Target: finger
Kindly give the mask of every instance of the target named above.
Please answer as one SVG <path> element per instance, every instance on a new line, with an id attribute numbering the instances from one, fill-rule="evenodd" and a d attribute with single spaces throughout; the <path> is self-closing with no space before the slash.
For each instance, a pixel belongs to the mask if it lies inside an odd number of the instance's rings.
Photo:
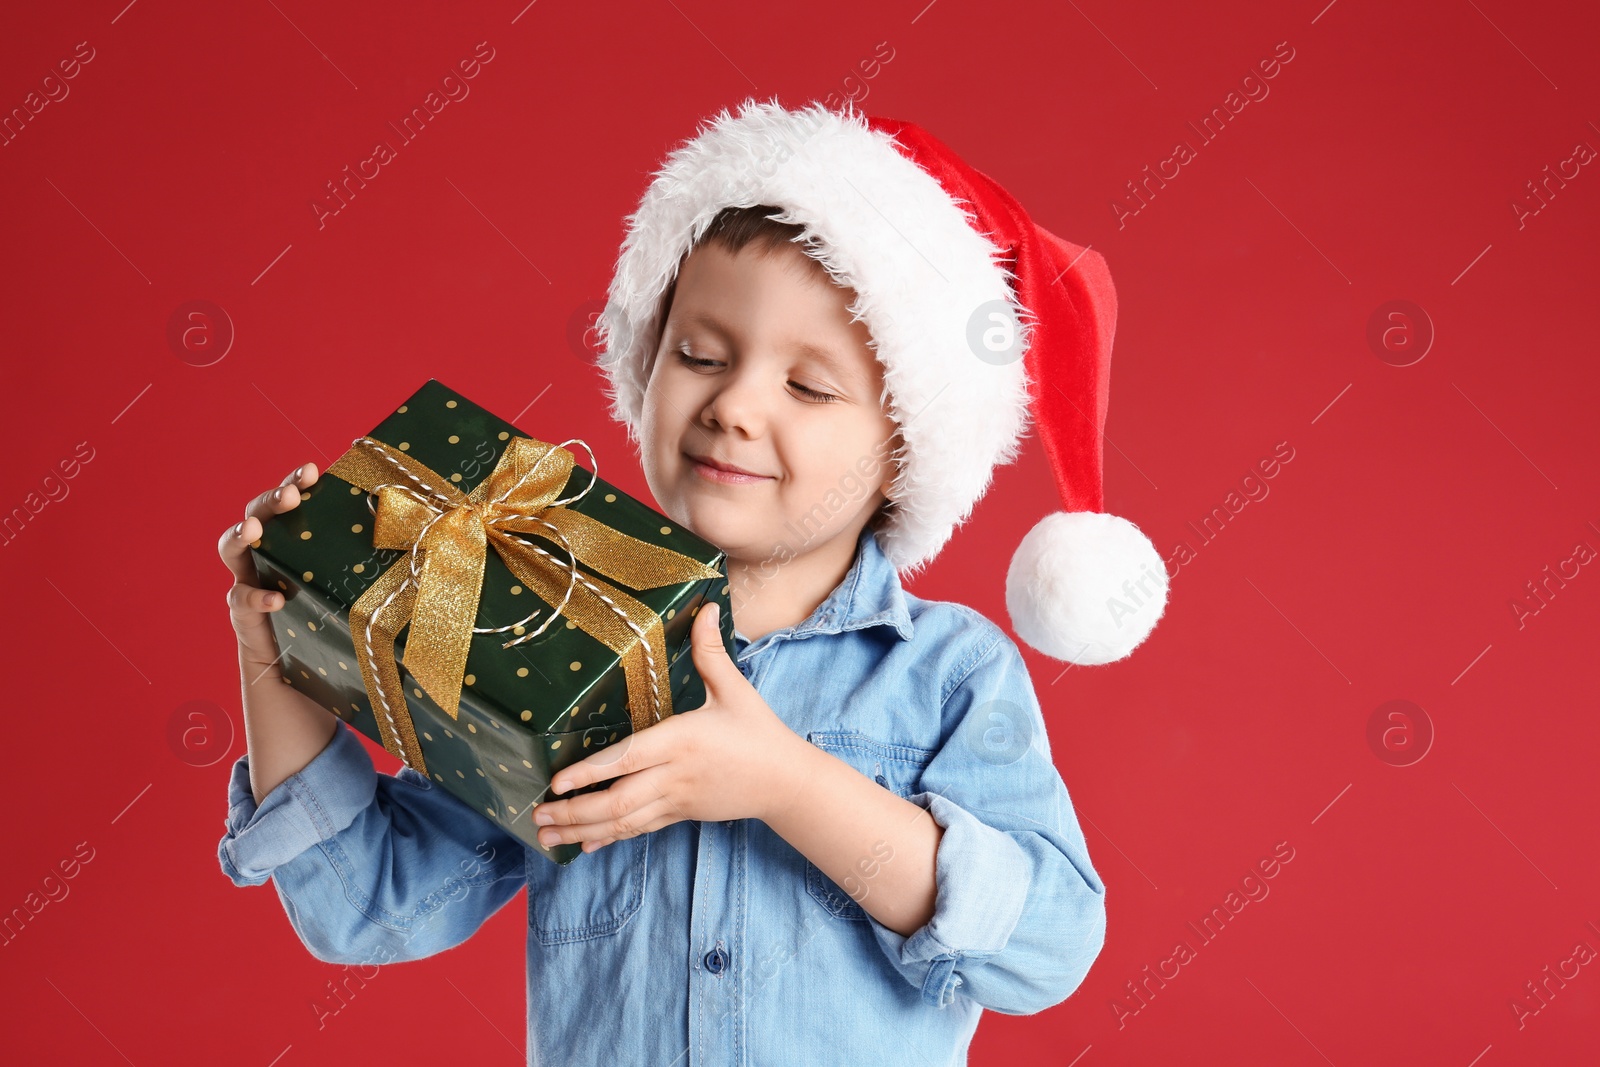
<path id="1" fill-rule="evenodd" d="M 547 847 L 563 844 L 593 841 L 616 840 L 638 836 L 677 821 L 668 808 L 658 803 L 650 803 L 636 810 L 629 811 L 617 818 L 594 822 L 571 824 L 559 824 L 539 828 L 539 842 Z"/>
<path id="2" fill-rule="evenodd" d="M 227 530 L 219 540 L 219 553 L 238 581 L 254 584 L 258 577 L 255 566 L 249 555 L 251 547 L 261 538 L 263 531 L 263 521 L 252 514 Z"/>
<path id="3" fill-rule="evenodd" d="M 262 520 L 292 509 L 302 501 L 304 492 L 317 482 L 319 475 L 315 463 L 306 463 L 295 469 L 275 488 L 259 495 L 246 506 L 246 517 L 253 516 Z"/>
<path id="4" fill-rule="evenodd" d="M 264 520 L 297 507 L 301 500 L 301 494 L 298 486 L 293 483 L 287 483 L 263 493 L 254 498 L 246 505 L 245 517 L 252 517 Z"/>
<path id="5" fill-rule="evenodd" d="M 256 579 L 255 567 L 249 557 L 250 544 L 261 536 L 261 522 L 253 517 L 249 517 L 224 531 L 219 539 L 218 552 L 238 582 L 254 583 Z"/>
<path id="6" fill-rule="evenodd" d="M 264 667 L 277 661 L 279 654 L 273 630 L 267 616 L 284 605 L 283 595 L 275 590 L 263 590 L 252 584 L 240 582 L 231 588 L 227 597 L 233 626 L 240 643 L 241 656 Z"/>
<path id="7" fill-rule="evenodd" d="M 633 809 L 651 801 L 659 794 L 655 789 L 637 790 L 635 780 L 620 779 L 605 789 L 562 800 L 548 800 L 535 806 L 531 816 L 536 825 L 566 826 L 602 823 L 623 818 Z"/>
<path id="8" fill-rule="evenodd" d="M 315 483 L 319 475 L 316 465 L 312 463 L 305 463 L 293 470 L 280 482 L 280 486 L 287 485 L 292 482 L 300 489 L 306 489 Z"/>
<path id="9" fill-rule="evenodd" d="M 244 615 L 276 611 L 282 607 L 285 601 L 283 595 L 275 590 L 267 590 L 245 583 L 237 583 L 230 589 L 227 598 L 230 609 L 237 615 Z"/>
<path id="10" fill-rule="evenodd" d="M 548 793 L 553 796 L 566 795 L 593 783 L 615 779 L 640 771 L 663 762 L 672 755 L 674 742 L 682 728 L 674 723 L 674 718 L 666 719 L 641 733 L 631 733 L 614 744 L 610 744 L 575 764 L 556 773 Z"/>
<path id="11" fill-rule="evenodd" d="M 244 521 L 230 528 L 219 540 L 219 553 L 230 568 L 238 581 L 253 581 L 255 572 L 247 554 L 248 545 L 260 538 L 264 520 L 292 509 L 301 502 L 304 490 L 315 484 L 319 476 L 315 463 L 306 463 L 292 470 L 277 487 L 260 494 L 247 505 Z"/>
<path id="12" fill-rule="evenodd" d="M 598 841 L 587 841 L 582 846 L 582 851 L 585 853 L 596 851 L 600 848 L 615 842 L 617 838 L 609 837 Z"/>
<path id="13" fill-rule="evenodd" d="M 747 681 L 729 656 L 721 631 L 721 605 L 716 602 L 709 602 L 697 613 L 691 632 L 691 653 L 694 664 L 711 695 L 720 687 Z"/>

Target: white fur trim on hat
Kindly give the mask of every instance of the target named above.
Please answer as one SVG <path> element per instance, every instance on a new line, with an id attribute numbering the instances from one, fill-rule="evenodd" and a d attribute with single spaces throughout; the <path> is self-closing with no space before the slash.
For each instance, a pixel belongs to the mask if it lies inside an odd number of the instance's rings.
<path id="1" fill-rule="evenodd" d="M 969 347 L 969 320 L 982 305 L 1004 300 L 1023 334 L 1016 351 L 1026 350 L 1028 322 L 1011 292 L 1001 250 L 972 226 L 973 215 L 857 112 L 833 112 L 820 103 L 795 111 L 747 99 L 736 117 L 724 110 L 668 156 L 631 217 L 598 327 L 613 414 L 639 443 L 643 400 L 660 334 L 659 303 L 685 255 L 722 208 L 768 204 L 785 209 L 777 219 L 805 227 L 807 249 L 837 283 L 856 290 L 851 313 L 866 323 L 885 374 L 887 407 L 903 439 L 887 494 L 898 505 L 878 537 L 887 558 L 900 572 L 914 572 L 934 557 L 988 489 L 994 466 L 1015 460 L 1030 419 L 1025 361 L 985 362 Z"/>
<path id="2" fill-rule="evenodd" d="M 1007 607 L 1014 629 L 1025 643 L 1049 656 L 1081 665 L 1101 665 L 1125 658 L 1152 632 L 1167 604 L 1168 578 L 1163 561 L 1151 541 L 1130 521 L 1107 513 L 1057 511 L 1040 520 L 1026 535 L 1013 556 L 1006 580 Z"/>

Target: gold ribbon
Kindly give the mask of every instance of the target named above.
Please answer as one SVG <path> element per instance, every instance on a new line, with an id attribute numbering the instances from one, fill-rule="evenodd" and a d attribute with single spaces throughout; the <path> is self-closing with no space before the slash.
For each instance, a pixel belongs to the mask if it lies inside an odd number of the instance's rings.
<path id="1" fill-rule="evenodd" d="M 386 749 L 423 774 L 428 773 L 407 706 L 394 653 L 395 637 L 409 624 L 403 663 L 419 684 L 453 719 L 457 717 L 471 635 L 513 627 L 475 628 L 488 546 L 492 546 L 515 578 L 554 611 L 541 628 L 502 645 L 508 648 L 537 635 L 563 615 L 615 653 L 624 667 L 630 716 L 636 732 L 673 713 L 662 620 L 654 610 L 615 586 L 578 570 L 576 561 L 636 591 L 720 576 L 722 572 L 681 553 L 629 536 L 566 506 L 584 497 L 595 481 L 571 499 L 556 499 L 576 463 L 571 450 L 534 439 L 513 436 L 491 475 L 468 494 L 411 456 L 370 437 L 359 438 L 327 471 L 376 496 L 373 542 L 377 548 L 406 550 L 349 609 L 349 622 L 357 659 Z M 564 545 L 567 562 L 514 534 L 536 534 Z"/>

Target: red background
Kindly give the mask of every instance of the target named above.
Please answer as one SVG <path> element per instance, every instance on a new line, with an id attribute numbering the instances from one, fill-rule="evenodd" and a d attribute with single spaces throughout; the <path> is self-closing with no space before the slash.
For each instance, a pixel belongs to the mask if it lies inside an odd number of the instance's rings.
<path id="1" fill-rule="evenodd" d="M 1574 1062 L 1600 1052 L 1600 966 L 1587 965 L 1520 1023 L 1511 1003 L 1582 944 L 1600 947 L 1594 562 L 1519 618 L 1510 603 L 1580 543 L 1600 550 L 1594 371 L 1597 175 L 1587 166 L 1518 224 L 1526 184 L 1599 139 L 1593 10 L 1586 4 L 1426 3 L 1075 5 L 673 3 L 489 5 L 109 4 L 14 11 L 0 40 L 0 107 L 9 114 L 84 39 L 96 55 L 0 154 L 6 350 L 1 509 L 19 507 L 82 441 L 95 457 L 0 549 L 7 701 L 0 913 L 20 906 L 82 841 L 95 856 L 0 953 L 7 1052 L 16 1062 L 346 1064 L 387 1057 L 521 1063 L 524 913 L 520 897 L 457 951 L 384 970 L 320 1032 L 310 1003 L 339 972 L 302 949 L 270 888 L 235 890 L 217 869 L 227 770 L 244 745 L 217 537 L 249 497 L 307 458 L 323 464 L 431 375 L 548 439 L 585 438 L 624 490 L 651 498 L 570 327 L 603 296 L 628 213 L 662 155 L 711 113 L 754 93 L 788 104 L 854 91 L 868 112 L 917 120 L 1015 193 L 1043 226 L 1106 255 L 1122 298 L 1106 461 L 1107 509 L 1137 521 L 1166 556 L 1191 543 L 1156 635 L 1123 664 L 1073 670 L 1028 653 L 1059 761 L 1108 889 L 1109 941 L 1078 993 L 1038 1017 L 984 1016 L 971 1062 L 1504 1065 Z M 1002 623 L 1008 551 L 1051 503 L 1053 484 L 1035 438 L 913 592 L 966 602 Z M 470 88 L 322 229 L 308 205 L 483 40 L 496 51 Z M 1282 841 L 1295 858 L 1177 977 L 1121 1021 L 1111 1004 Z M 1376 309 L 1400 298 L 1423 308 L 1438 336 L 1419 363 L 1394 367 L 1366 339 Z M 1369 719 L 1397 698 L 1420 706 L 1436 737 L 1422 760 L 1394 767 L 1368 739 Z M 220 362 L 167 342 L 168 319 L 189 300 L 214 301 L 238 333 Z M 1295 455 L 1209 544 L 1191 529 L 1283 441 Z M 1285 41 L 1295 55 L 1211 144 L 1196 125 Z M 1121 225 L 1112 203 L 1182 138 L 1197 156 Z M 191 700 L 220 707 L 211 733 L 169 740 L 174 712 Z M 865 79 L 860 66 L 886 40 L 894 56 Z"/>

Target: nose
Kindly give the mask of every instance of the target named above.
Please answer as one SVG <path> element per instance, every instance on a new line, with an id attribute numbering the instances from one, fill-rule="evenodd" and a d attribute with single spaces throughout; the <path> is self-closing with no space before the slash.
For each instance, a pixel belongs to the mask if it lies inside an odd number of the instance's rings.
<path id="1" fill-rule="evenodd" d="M 701 412 L 701 419 L 708 425 L 715 426 L 727 432 L 741 432 L 748 437 L 759 437 L 764 431 L 767 419 L 766 399 L 763 387 L 750 366 L 746 365 L 719 377 Z"/>

